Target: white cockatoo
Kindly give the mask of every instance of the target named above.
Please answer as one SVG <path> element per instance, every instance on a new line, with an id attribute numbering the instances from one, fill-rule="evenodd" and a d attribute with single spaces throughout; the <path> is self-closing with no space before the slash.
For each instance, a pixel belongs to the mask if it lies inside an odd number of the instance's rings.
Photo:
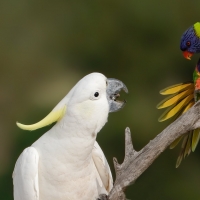
<path id="1" fill-rule="evenodd" d="M 21 129 L 28 130 L 34 130 L 43 127 L 52 123 L 57 122 L 54 126 L 29 147 L 23 151 L 16 162 L 13 174 L 14 194 L 14 200 L 94 200 L 98 198 L 99 194 L 108 194 L 113 185 L 112 175 L 108 164 L 103 152 L 96 141 L 97 134 L 105 124 L 107 120 L 109 112 L 113 112 L 118 110 L 124 106 L 125 101 L 118 101 L 119 93 L 121 89 L 128 93 L 126 86 L 120 80 L 106 78 L 103 74 L 97 73 L 91 73 L 80 80 L 71 90 L 45 118 L 36 124 L 30 125 L 17 124 Z"/>

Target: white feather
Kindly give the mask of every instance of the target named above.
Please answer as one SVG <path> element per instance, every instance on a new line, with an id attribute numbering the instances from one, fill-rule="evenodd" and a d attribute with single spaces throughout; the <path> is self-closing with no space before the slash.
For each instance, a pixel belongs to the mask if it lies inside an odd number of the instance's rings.
<path id="1" fill-rule="evenodd" d="M 111 171 L 105 156 L 102 150 L 97 142 L 95 142 L 94 147 L 92 152 L 92 156 L 96 167 L 98 172 L 101 179 L 100 179 L 102 183 L 99 183 L 101 187 L 104 187 L 108 193 L 112 189 L 113 185 L 113 181 Z"/>
<path id="2" fill-rule="evenodd" d="M 27 147 L 22 153 L 18 159 L 13 173 L 14 195 L 14 199 L 17 200 L 39 200 L 39 195 L 38 176 L 38 163 L 39 157 L 38 153 L 35 148 L 31 147 Z"/>
<path id="3" fill-rule="evenodd" d="M 98 73 L 92 73 L 80 80 L 55 108 L 53 111 L 66 106 L 67 109 L 63 117 L 47 132 L 21 154 L 16 164 L 13 177 L 14 187 L 14 200 L 78 200 L 95 200 L 102 192 L 107 194 L 112 187 L 112 176 L 106 159 L 99 145 L 95 142 L 97 134 L 106 123 L 109 111 L 109 106 L 106 94 L 106 77 Z M 100 95 L 96 98 L 94 94 L 97 90 Z"/>

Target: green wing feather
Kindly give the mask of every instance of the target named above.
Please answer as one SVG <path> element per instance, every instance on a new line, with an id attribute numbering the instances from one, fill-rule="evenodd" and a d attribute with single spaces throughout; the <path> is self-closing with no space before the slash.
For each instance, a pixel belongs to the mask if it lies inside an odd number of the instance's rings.
<path id="1" fill-rule="evenodd" d="M 191 148 L 192 140 L 193 131 L 192 131 L 188 133 L 187 142 L 184 147 L 184 159 L 187 155 L 188 157 L 191 152 Z"/>
<path id="2" fill-rule="evenodd" d="M 192 140 L 192 151 L 194 152 L 199 141 L 200 137 L 200 128 L 198 128 L 193 131 Z"/>
<path id="3" fill-rule="evenodd" d="M 190 82 L 188 83 L 181 83 L 174 85 L 173 85 L 162 90 L 159 92 L 163 95 L 169 95 L 170 93 L 170 96 L 161 101 L 157 106 L 158 109 L 167 108 L 168 106 L 168 109 L 162 114 L 158 120 L 160 122 L 164 121 L 178 114 L 178 116 L 187 111 L 194 103 L 194 83 Z"/>
<path id="4" fill-rule="evenodd" d="M 194 96 L 193 95 L 194 90 L 192 89 L 187 89 L 189 90 L 185 90 L 181 92 L 170 96 L 161 101 L 157 106 L 158 110 L 159 109 L 165 108 L 177 103 L 178 102 L 182 99 L 183 99 L 189 95 L 190 95 Z"/>
<path id="5" fill-rule="evenodd" d="M 183 137 L 183 142 L 182 143 L 181 150 L 177 159 L 176 164 L 176 168 L 178 168 L 183 158 L 184 154 L 184 146 L 186 145 L 187 141 L 188 135 L 187 135 Z"/>
<path id="6" fill-rule="evenodd" d="M 161 122 L 164 121 L 173 117 L 176 119 L 177 118 L 188 110 L 193 106 L 195 102 L 194 95 L 194 83 L 190 82 L 188 83 L 182 83 L 171 86 L 164 89 L 160 91 L 160 94 L 165 95 L 169 95 L 169 96 L 160 102 L 157 106 L 158 110 L 159 109 L 167 108 L 157 121 Z M 188 132 L 186 135 L 183 135 L 175 140 L 170 146 L 170 150 L 177 146 L 178 143 L 182 140 L 181 150 L 176 163 L 176 167 L 178 167 L 181 163 L 182 159 L 189 155 L 192 151 L 194 151 L 199 141 L 200 137 L 200 129 L 196 129 L 196 130 Z"/>
<path id="7" fill-rule="evenodd" d="M 162 114 L 158 120 L 160 122 L 164 121 L 174 116 L 180 112 L 182 113 L 180 114 L 179 115 L 179 116 L 183 113 L 181 111 L 185 110 L 185 109 L 188 105 L 189 102 L 193 99 L 194 99 L 193 94 L 194 93 L 190 94 L 181 100 L 177 102 L 173 103 L 176 105 L 170 107 Z"/>
<path id="8" fill-rule="evenodd" d="M 170 148 L 171 149 L 175 148 L 181 140 L 183 137 L 183 135 L 179 137 L 175 140 L 173 140 L 175 141 L 171 143 Z"/>
<path id="9" fill-rule="evenodd" d="M 189 154 L 188 153 L 187 147 L 189 139 L 189 135 L 192 135 L 189 133 L 185 135 L 184 135 L 181 147 L 181 150 L 177 159 L 176 166 L 177 169 L 181 163 L 182 159 L 187 155 L 185 154 Z"/>
<path id="10" fill-rule="evenodd" d="M 185 113 L 185 112 L 191 108 L 194 104 L 194 102 L 195 104 L 194 99 L 192 99 L 191 102 L 189 102 L 187 106 L 184 108 L 182 113 L 181 114 Z"/>
<path id="11" fill-rule="evenodd" d="M 190 89 L 194 89 L 194 84 L 190 82 L 186 83 L 181 83 L 167 87 L 167 88 L 161 90 L 160 93 L 162 95 L 166 95 L 178 93 L 184 90 Z"/>

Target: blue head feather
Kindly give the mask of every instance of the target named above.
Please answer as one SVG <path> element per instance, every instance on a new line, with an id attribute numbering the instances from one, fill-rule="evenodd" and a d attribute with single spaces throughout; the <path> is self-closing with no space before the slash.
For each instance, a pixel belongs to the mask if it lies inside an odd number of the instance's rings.
<path id="1" fill-rule="evenodd" d="M 200 39 L 196 34 L 194 28 L 194 26 L 192 26 L 186 30 L 183 34 L 181 38 L 180 47 L 181 50 L 183 51 L 187 51 L 191 53 L 200 53 Z"/>

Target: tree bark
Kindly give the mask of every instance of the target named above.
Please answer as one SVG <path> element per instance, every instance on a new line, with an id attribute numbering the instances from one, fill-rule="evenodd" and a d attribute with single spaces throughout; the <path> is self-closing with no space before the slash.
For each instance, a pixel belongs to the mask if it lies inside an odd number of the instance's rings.
<path id="1" fill-rule="evenodd" d="M 142 149 L 138 152 L 134 150 L 132 143 L 130 129 L 126 127 L 125 134 L 125 157 L 123 163 L 119 164 L 116 158 L 113 159 L 115 168 L 116 175 L 116 179 L 114 185 L 107 198 L 109 200 L 125 200 L 126 198 L 124 192 L 125 188 L 135 181 L 153 162 L 172 142 L 179 137 L 184 134 L 191 130 L 193 130 L 200 127 L 200 100 L 191 108 L 166 128 L 152 140 Z M 100 200 L 104 200 L 106 196 L 102 195 L 104 196 L 99 197 Z"/>

